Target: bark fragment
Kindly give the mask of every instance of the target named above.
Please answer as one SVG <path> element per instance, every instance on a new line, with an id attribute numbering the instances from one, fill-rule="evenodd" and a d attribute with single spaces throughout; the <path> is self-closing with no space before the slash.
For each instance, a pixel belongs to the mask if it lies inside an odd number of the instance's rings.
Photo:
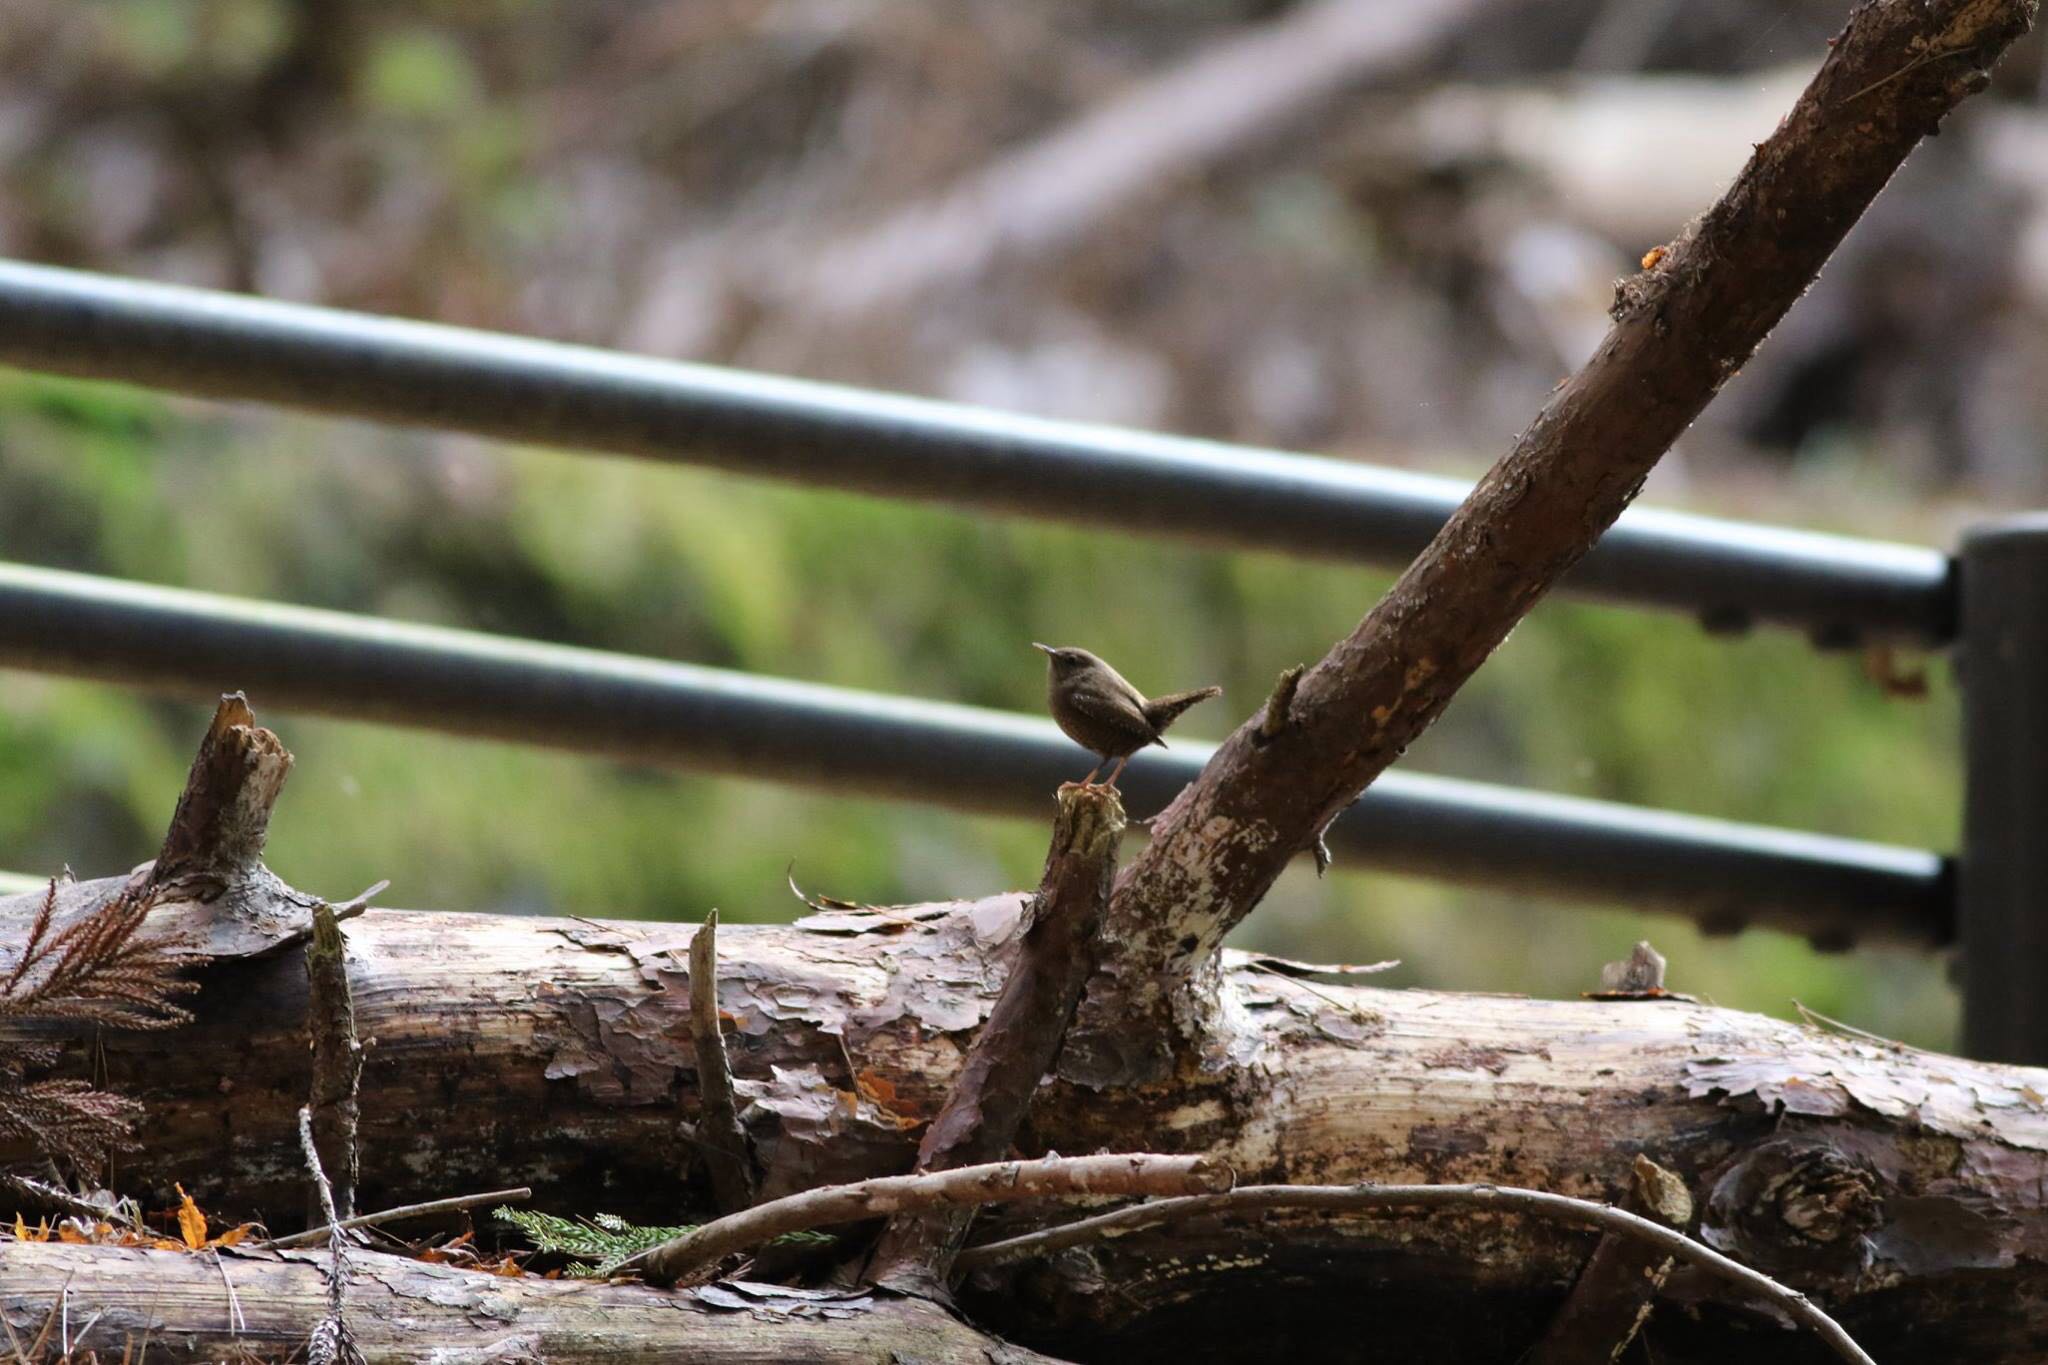
<path id="1" fill-rule="evenodd" d="M 689 950 L 689 979 L 692 1041 L 699 1094 L 699 1120 L 693 1137 L 706 1165 L 719 1211 L 728 1214 L 750 1206 L 755 1197 L 751 1147 L 739 1121 L 718 1004 L 716 937 L 718 916 L 714 908 L 692 938 Z"/>

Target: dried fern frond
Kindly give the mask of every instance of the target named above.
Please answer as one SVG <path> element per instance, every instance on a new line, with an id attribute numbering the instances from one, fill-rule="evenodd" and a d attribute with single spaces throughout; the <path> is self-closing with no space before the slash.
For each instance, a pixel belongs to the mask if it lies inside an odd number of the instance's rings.
<path id="1" fill-rule="evenodd" d="M 50 1079 L 28 1082 L 13 1076 L 0 1075 L 0 1136 L 25 1139 L 44 1152 L 85 1165 L 103 1162 L 110 1153 L 125 1146 L 142 1114 L 141 1104 L 115 1093 L 97 1090 L 83 1080 Z"/>
<path id="2" fill-rule="evenodd" d="M 142 1111 L 137 1103 L 79 1080 L 29 1079 L 29 1072 L 54 1065 L 61 1059 L 61 1048 L 28 1035 L 54 1025 L 87 1024 L 134 1030 L 164 1029 L 191 1019 L 178 1000 L 197 989 L 197 983 L 181 978 L 173 940 L 138 933 L 158 896 L 147 885 L 127 887 L 104 904 L 63 929 L 54 929 L 58 883 L 52 879 L 14 964 L 0 981 L 0 1023 L 13 1037 L 0 1036 L 0 1135 L 25 1138 L 43 1152 L 85 1164 L 97 1163 L 126 1142 Z"/>
<path id="3" fill-rule="evenodd" d="M 99 908 L 52 934 L 57 883 L 52 879 L 19 958 L 0 989 L 0 1020 L 33 1019 L 100 1024 L 127 1029 L 163 1029 L 187 1022 L 191 1016 L 176 1001 L 197 989 L 196 983 L 178 977 L 174 941 L 137 934 L 158 896 L 152 887 L 127 887 Z"/>

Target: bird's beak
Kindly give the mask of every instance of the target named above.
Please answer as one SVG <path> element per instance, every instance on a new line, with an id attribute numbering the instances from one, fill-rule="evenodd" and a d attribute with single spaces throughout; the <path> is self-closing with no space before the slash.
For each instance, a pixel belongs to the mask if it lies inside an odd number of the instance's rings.
<path id="1" fill-rule="evenodd" d="M 1057 653 L 1056 649 L 1041 643 L 1033 642 L 1032 647 L 1050 656 Z"/>

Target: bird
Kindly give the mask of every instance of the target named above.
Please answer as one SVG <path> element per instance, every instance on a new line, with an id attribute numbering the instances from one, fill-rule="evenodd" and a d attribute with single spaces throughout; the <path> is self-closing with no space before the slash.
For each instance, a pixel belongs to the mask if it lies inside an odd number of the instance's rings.
<path id="1" fill-rule="evenodd" d="M 1064 733 L 1099 758 L 1081 785 L 1091 786 L 1103 765 L 1114 759 L 1117 764 L 1104 781 L 1112 790 L 1130 755 L 1150 744 L 1166 747 L 1162 734 L 1187 708 L 1221 694 L 1221 687 L 1210 686 L 1148 699 L 1103 660 L 1086 649 L 1050 646 L 1035 642 L 1032 646 L 1048 656 L 1048 703 L 1052 717 Z"/>

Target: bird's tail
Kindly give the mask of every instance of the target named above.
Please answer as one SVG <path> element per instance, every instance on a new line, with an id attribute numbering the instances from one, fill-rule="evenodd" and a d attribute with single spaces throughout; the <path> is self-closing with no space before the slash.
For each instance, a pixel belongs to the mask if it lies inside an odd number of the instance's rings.
<path id="1" fill-rule="evenodd" d="M 1170 694 L 1149 700 L 1145 707 L 1145 719 L 1155 732 L 1163 731 L 1184 712 L 1196 704 L 1222 694 L 1221 687 L 1210 686 L 1194 690 Z"/>

